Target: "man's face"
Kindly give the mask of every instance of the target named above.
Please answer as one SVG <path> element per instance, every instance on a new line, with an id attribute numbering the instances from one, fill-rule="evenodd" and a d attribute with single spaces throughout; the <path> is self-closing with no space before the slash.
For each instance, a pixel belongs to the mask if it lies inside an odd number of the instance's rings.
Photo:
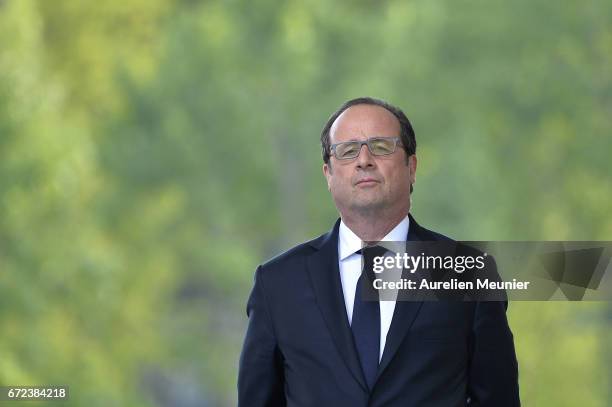
<path id="1" fill-rule="evenodd" d="M 411 156 L 408 162 L 405 150 L 398 144 L 393 154 L 382 156 L 373 156 L 366 145 L 362 146 L 358 157 L 347 160 L 338 160 L 332 154 L 329 165 L 324 163 L 323 170 L 330 191 L 341 215 L 357 212 L 363 215 L 381 213 L 399 215 L 408 213 L 410 206 L 410 185 L 415 182 L 416 156 Z M 353 106 L 344 111 L 336 120 L 330 130 L 330 143 L 334 144 L 349 141 L 364 141 L 372 137 L 400 137 L 400 123 L 394 115 L 381 106 L 361 104 Z"/>

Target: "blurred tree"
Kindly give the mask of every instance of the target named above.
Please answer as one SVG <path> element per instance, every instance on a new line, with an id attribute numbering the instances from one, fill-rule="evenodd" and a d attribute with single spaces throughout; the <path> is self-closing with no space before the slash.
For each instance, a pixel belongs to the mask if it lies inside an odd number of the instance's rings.
<path id="1" fill-rule="evenodd" d="M 412 1 L 358 2 L 291 1 L 108 1 L 98 4 L 70 1 L 6 0 L 0 3 L 0 319 L 0 383 L 68 383 L 73 389 L 71 405 L 234 405 L 237 358 L 245 324 L 244 308 L 254 268 L 271 255 L 327 230 L 337 216 L 322 177 L 318 135 L 325 120 L 344 100 L 365 94 L 385 98 L 405 109 L 417 131 L 419 169 L 413 204 L 414 215 L 424 224 L 459 239 L 611 239 L 612 225 L 607 204 L 612 198 L 610 162 L 611 95 L 612 5 L 600 0 L 586 4 L 535 2 Z M 612 375 L 602 355 L 609 354 L 609 325 L 599 304 L 553 303 L 512 303 L 509 310 L 521 366 L 521 389 L 525 405 L 608 405 L 606 387 Z"/>

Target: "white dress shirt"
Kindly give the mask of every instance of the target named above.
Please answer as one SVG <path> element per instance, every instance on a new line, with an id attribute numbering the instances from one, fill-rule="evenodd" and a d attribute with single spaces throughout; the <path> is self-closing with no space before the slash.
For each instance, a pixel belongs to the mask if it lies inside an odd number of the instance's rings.
<path id="1" fill-rule="evenodd" d="M 361 273 L 361 267 L 362 255 L 354 253 L 362 248 L 363 244 L 362 240 L 352 231 L 342 221 L 339 228 L 338 252 L 340 276 L 346 309 L 349 322 L 351 324 L 357 282 Z M 386 341 L 386 337 L 390 327 L 396 303 L 394 300 L 382 300 L 380 303 L 380 313 L 381 329 L 379 361 L 382 357 Z M 381 239 L 381 241 L 405 241 L 407 237 L 409 228 L 409 218 L 405 217 L 397 226 Z"/>

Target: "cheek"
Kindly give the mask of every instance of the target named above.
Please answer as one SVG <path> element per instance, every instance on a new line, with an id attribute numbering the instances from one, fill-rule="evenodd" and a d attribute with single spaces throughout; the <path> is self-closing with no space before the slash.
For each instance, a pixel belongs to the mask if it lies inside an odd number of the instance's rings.
<path id="1" fill-rule="evenodd" d="M 409 189 L 409 186 L 412 181 L 411 174 L 409 169 L 406 165 L 406 167 L 401 169 L 402 170 L 394 171 L 390 176 L 391 183 L 392 188 L 397 188 L 399 192 L 404 189 Z"/>
<path id="2" fill-rule="evenodd" d="M 345 186 L 343 182 L 336 177 L 332 177 L 329 183 L 329 185 L 330 191 L 335 192 L 340 192 L 344 190 Z"/>
<path id="3" fill-rule="evenodd" d="M 347 193 L 351 189 L 350 178 L 346 175 L 337 170 L 339 169 L 335 167 L 334 171 L 333 176 L 329 177 L 328 182 L 328 189 L 335 195 L 339 195 Z"/>

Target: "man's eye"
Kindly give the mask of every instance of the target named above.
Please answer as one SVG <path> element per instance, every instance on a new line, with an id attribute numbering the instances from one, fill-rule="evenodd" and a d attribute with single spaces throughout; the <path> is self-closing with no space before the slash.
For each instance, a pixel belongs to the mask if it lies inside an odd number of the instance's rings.
<path id="1" fill-rule="evenodd" d="M 350 144 L 348 145 L 341 146 L 341 147 L 338 151 L 339 155 L 343 157 L 348 156 L 354 155 L 357 151 L 357 146 L 354 144 Z"/>
<path id="2" fill-rule="evenodd" d="M 376 140 L 378 141 L 373 141 L 371 144 L 372 149 L 374 153 L 383 154 L 387 154 L 391 152 L 392 150 L 392 146 L 387 141 L 383 140 Z"/>

